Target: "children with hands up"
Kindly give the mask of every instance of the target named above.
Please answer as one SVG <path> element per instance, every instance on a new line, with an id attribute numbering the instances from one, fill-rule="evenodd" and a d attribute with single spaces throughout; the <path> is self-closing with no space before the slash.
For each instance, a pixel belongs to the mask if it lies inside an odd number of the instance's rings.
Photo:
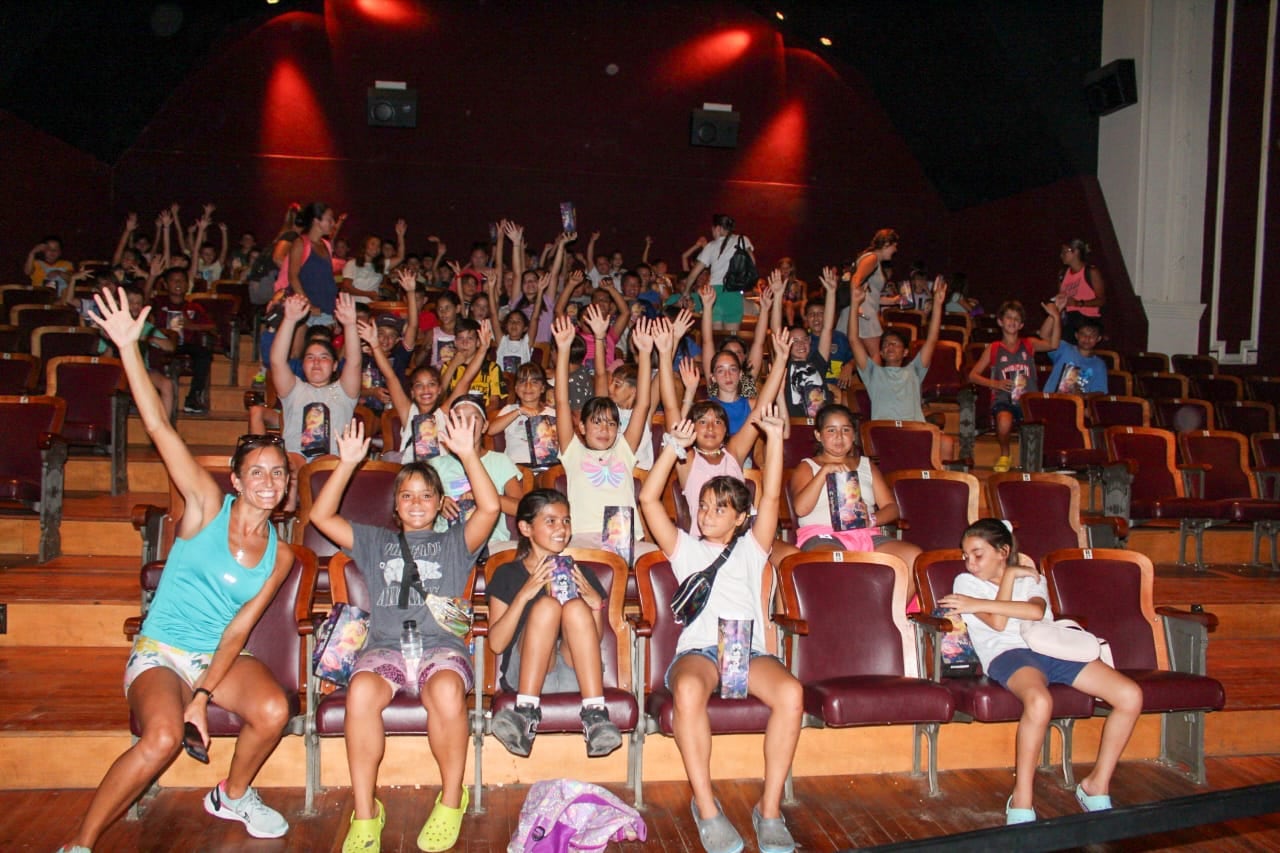
<path id="1" fill-rule="evenodd" d="M 584 311 L 584 321 L 597 341 L 594 358 L 594 394 L 599 397 L 608 397 L 618 406 L 620 418 L 620 428 L 625 432 L 636 410 L 638 371 L 636 366 L 623 363 L 617 364 L 611 372 L 606 367 L 605 348 L 602 344 L 609 328 L 608 318 L 598 304 L 592 304 Z M 636 450 L 636 468 L 646 470 L 652 467 L 654 455 L 651 432 L 647 429 L 641 433 L 640 443 Z M 631 334 L 632 344 L 637 352 L 646 347 L 652 352 L 654 328 L 653 322 L 637 323 Z M 646 424 L 651 422 L 658 403 L 658 396 L 651 394 L 648 407 L 639 411 Z"/>
<path id="2" fill-rule="evenodd" d="M 540 718 L 540 694 L 575 692 L 582 694 L 581 718 L 589 757 L 605 756 L 621 746 L 622 736 L 609 717 L 604 697 L 601 641 L 605 627 L 606 592 L 595 575 L 575 565 L 571 572 L 576 595 L 563 601 L 548 593 L 556 558 L 569 544 L 572 531 L 569 501 L 562 492 L 550 489 L 537 489 L 521 498 L 516 514 L 519 538 L 515 559 L 499 567 L 486 587 L 489 604 L 489 641 L 495 653 L 501 654 L 500 677 L 503 689 L 517 691 L 516 706 L 495 712 L 491 727 L 495 736 L 514 755 L 529 756 Z"/>
<path id="3" fill-rule="evenodd" d="M 414 563 L 407 567 L 400 535 L 386 528 L 352 523 L 338 514 L 342 493 L 369 450 L 360 422 L 347 422 L 338 441 L 339 463 L 315 500 L 310 521 L 355 560 L 369 588 L 371 607 L 368 639 L 357 660 L 348 690 L 344 733 L 354 806 L 343 851 L 377 850 L 387 814 L 375 795 L 377 774 L 385 746 L 382 713 L 399 691 L 419 695 L 426 710 L 429 745 L 443 781 L 433 808 L 418 837 L 419 850 L 444 851 L 455 845 L 469 797 L 462 783 L 469 735 L 466 695 L 473 685 L 472 665 L 463 640 L 437 623 L 426 603 L 428 593 L 450 598 L 463 595 L 473 565 L 500 512 L 499 497 L 474 447 L 478 420 L 454 411 L 440 443 L 460 460 L 471 484 L 477 508 L 467 522 L 436 533 L 434 529 L 444 492 L 438 474 L 427 464 L 413 463 L 404 467 L 395 480 L 395 516 Z M 423 652 L 414 683 L 398 643 L 402 623 L 414 619 L 423 637 Z M 407 597 L 400 586 L 411 584 Z"/>
<path id="4" fill-rule="evenodd" d="M 636 449 L 649 426 L 642 418 L 632 418 L 624 431 L 620 431 L 620 416 L 617 405 L 607 397 L 591 397 L 582 408 L 580 420 L 576 419 L 569 402 L 569 349 L 577 330 L 568 317 L 558 317 L 553 323 L 553 333 L 557 346 L 555 394 L 557 435 L 570 505 L 575 508 L 582 533 L 575 536 L 570 545 L 600 548 L 605 506 L 636 507 L 631 471 L 636 467 Z M 651 382 L 650 365 L 653 340 L 648 331 L 649 321 L 640 320 L 634 337 L 638 352 L 638 370 L 635 408 L 644 412 L 648 408 Z M 642 536 L 642 526 L 637 518 L 636 536 Z"/>
<path id="5" fill-rule="evenodd" d="M 1006 807 L 1007 824 L 1034 822 L 1033 793 L 1037 762 L 1052 713 L 1051 683 L 1067 684 L 1090 696 L 1101 698 L 1110 706 L 1092 772 L 1075 787 L 1076 798 L 1086 812 L 1110 809 L 1109 782 L 1141 712 L 1143 700 L 1140 686 L 1100 660 L 1084 663 L 1056 659 L 1030 650 L 1021 635 L 1022 622 L 1052 620 L 1046 580 L 1035 567 L 1021 564 L 1013 535 L 1003 521 L 987 517 L 976 522 L 964 532 L 961 544 L 968 573 L 957 577 L 952 593 L 938 600 L 948 615 L 957 614 L 963 619 L 986 674 L 1011 691 L 1024 704 L 1017 730 L 1015 757 L 1015 785 Z"/>
<path id="6" fill-rule="evenodd" d="M 709 853 L 734 853 L 743 849 L 743 840 L 724 814 L 711 786 L 710 760 L 712 736 L 706 704 L 719 683 L 720 673 L 717 663 L 718 621 L 721 616 L 749 614 L 753 620 L 752 645 L 747 684 L 748 692 L 771 709 L 764 740 L 765 774 L 762 794 L 751 814 L 760 851 L 782 853 L 795 849 L 780 808 L 784 783 L 795 753 L 802 720 L 802 686 L 765 647 L 772 630 L 762 606 L 766 584 L 772 589 L 772 574 L 767 562 L 776 534 L 782 483 L 782 440 L 784 420 L 775 405 L 761 410 L 756 420 L 766 439 L 763 485 L 757 516 L 752 521 L 750 495 L 744 483 L 726 476 L 713 477 L 701 488 L 697 508 L 700 539 L 675 528 L 662 504 L 662 493 L 673 464 L 695 443 L 698 428 L 688 419 L 672 427 L 639 497 L 652 536 L 669 560 L 677 581 L 708 567 L 726 547 L 731 549 L 715 579 L 705 609 L 682 630 L 666 680 L 674 699 L 674 736 L 693 792 L 692 811 L 703 847 Z"/>
<path id="7" fill-rule="evenodd" d="M 692 395 L 699 381 L 696 367 L 691 359 L 681 361 L 681 376 L 685 386 L 685 400 L 683 404 L 677 398 L 669 354 L 674 345 L 675 328 L 663 319 L 656 324 L 655 345 L 659 351 L 659 385 L 664 408 L 674 421 L 677 412 L 695 425 L 695 436 L 692 451 L 676 463 L 676 475 L 689 510 L 691 524 L 689 532 L 696 537 L 699 533 L 698 517 L 695 511 L 703 485 L 713 477 L 726 476 L 743 481 L 743 465 L 754 445 L 758 434 L 754 417 L 749 417 L 747 425 L 728 437 L 728 419 L 723 406 L 716 399 L 692 403 Z M 782 331 L 770 336 L 773 352 L 773 366 L 760 395 L 755 400 L 751 415 L 760 411 L 764 401 L 773 399 L 781 387 L 787 371 L 787 351 L 790 345 L 789 333 Z"/>

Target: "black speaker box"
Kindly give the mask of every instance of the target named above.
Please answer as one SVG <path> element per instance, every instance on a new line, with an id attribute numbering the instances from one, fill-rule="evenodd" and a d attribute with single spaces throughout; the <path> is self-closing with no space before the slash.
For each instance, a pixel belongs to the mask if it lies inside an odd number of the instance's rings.
<path id="1" fill-rule="evenodd" d="M 1134 59 L 1120 59 L 1112 62 L 1086 75 L 1084 82 L 1084 91 L 1090 114 L 1098 116 L 1105 115 L 1137 103 L 1136 76 Z"/>
<path id="2" fill-rule="evenodd" d="M 367 118 L 369 126 L 380 127 L 403 127 L 412 128 L 416 127 L 418 109 L 416 89 L 397 89 L 369 88 L 367 92 Z"/>
<path id="3" fill-rule="evenodd" d="M 690 145 L 696 146 L 736 148 L 740 118 L 740 114 L 735 111 L 725 111 L 694 109 L 691 115 L 690 130 Z"/>

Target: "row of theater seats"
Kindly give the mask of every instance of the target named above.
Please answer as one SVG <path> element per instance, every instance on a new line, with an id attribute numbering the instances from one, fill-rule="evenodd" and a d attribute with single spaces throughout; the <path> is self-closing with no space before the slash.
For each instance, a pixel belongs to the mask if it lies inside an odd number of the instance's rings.
<path id="1" fill-rule="evenodd" d="M 1009 692 L 983 677 L 943 678 L 938 659 L 938 634 L 952 628 L 948 620 L 916 615 L 914 635 L 905 615 L 909 568 L 896 558 L 873 553 L 796 554 L 781 563 L 775 622 L 781 630 L 781 654 L 804 686 L 805 726 L 818 728 L 900 724 L 913 726 L 913 767 L 926 767 L 931 792 L 937 793 L 937 733 L 946 722 L 1013 722 L 1021 715 L 1020 704 Z M 1211 614 L 1159 609 L 1176 646 L 1170 649 L 1150 598 L 1152 565 L 1143 555 L 1125 551 L 1069 549 L 1048 554 L 1044 561 L 1055 609 L 1079 615 L 1111 643 L 1117 666 L 1143 686 L 1144 712 L 1163 714 L 1161 757 L 1184 764 L 1194 779 L 1203 782 L 1203 713 L 1224 707 L 1223 687 L 1196 667 L 1215 621 Z M 582 568 L 595 573 L 608 593 L 608 629 L 603 640 L 605 695 L 612 720 L 629 735 L 627 775 L 638 805 L 643 804 L 643 747 L 647 736 L 672 736 L 673 698 L 662 682 L 679 634 L 667 604 L 676 584 L 669 563 L 658 551 L 644 556 L 631 571 L 616 555 L 602 551 L 569 551 Z M 345 690 L 327 690 L 299 661 L 310 657 L 316 614 L 316 557 L 300 545 L 292 573 L 249 639 L 247 649 L 273 669 L 291 703 L 290 733 L 304 736 L 306 747 L 306 810 L 312 810 L 320 778 L 319 738 L 343 736 Z M 484 644 L 487 630 L 483 595 L 477 590 L 474 632 L 477 683 L 471 715 L 475 773 L 474 807 L 482 808 L 484 752 L 489 715 L 516 700 L 495 685 L 496 660 Z M 1072 784 L 1071 735 L 1073 722 L 1107 710 L 1085 693 L 1054 687 L 1054 725 L 1062 737 L 1064 783 Z M 755 699 L 729 700 L 713 697 L 708 708 L 714 734 L 761 733 L 767 724 L 768 710 Z M 964 568 L 958 550 L 926 552 L 914 568 L 926 614 Z M 544 694 L 539 735 L 581 735 L 578 694 Z M 382 715 L 389 735 L 426 735 L 426 713 L 414 697 L 398 696 Z M 331 561 L 330 598 L 369 606 L 360 570 L 341 554 Z M 209 722 L 213 736 L 235 736 L 239 721 L 213 706 Z M 143 578 L 152 587 L 159 577 L 153 572 Z M 927 765 L 918 752 L 924 743 L 928 747 Z M 140 623 L 135 618 L 125 629 L 135 633 Z"/>

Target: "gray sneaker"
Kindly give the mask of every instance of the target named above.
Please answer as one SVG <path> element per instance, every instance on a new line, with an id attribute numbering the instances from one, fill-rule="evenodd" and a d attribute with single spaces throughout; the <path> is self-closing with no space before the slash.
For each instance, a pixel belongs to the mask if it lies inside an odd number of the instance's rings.
<path id="1" fill-rule="evenodd" d="M 752 821 L 760 853 L 789 853 L 795 849 L 795 842 L 788 829 L 783 817 L 769 819 L 763 818 L 757 808 L 752 809 Z"/>
<path id="2" fill-rule="evenodd" d="M 716 805 L 719 812 L 716 816 L 706 819 L 701 818 L 695 800 L 691 802 L 691 810 L 699 835 L 701 843 L 706 853 L 741 853 L 745 846 L 743 839 L 724 814 L 721 806 L 717 798 Z"/>
<path id="3" fill-rule="evenodd" d="M 233 802 L 226 797 L 222 783 L 218 784 L 206 796 L 203 801 L 206 812 L 221 819 L 241 822 L 252 837 L 259 838 L 277 838 L 283 836 L 288 830 L 288 823 L 280 813 L 264 804 L 255 789 L 249 787 L 240 799 Z"/>
<path id="4" fill-rule="evenodd" d="M 611 722 L 606 708 L 601 706 L 590 706 L 582 708 L 580 714 L 583 724 L 583 731 L 587 746 L 588 757 L 598 757 L 607 755 L 619 748 L 622 742 L 622 737 L 616 725 Z"/>
<path id="5" fill-rule="evenodd" d="M 489 729 L 510 753 L 522 757 L 529 757 L 533 741 L 537 731 L 537 726 L 541 719 L 541 708 L 525 705 L 504 709 L 493 714 Z"/>

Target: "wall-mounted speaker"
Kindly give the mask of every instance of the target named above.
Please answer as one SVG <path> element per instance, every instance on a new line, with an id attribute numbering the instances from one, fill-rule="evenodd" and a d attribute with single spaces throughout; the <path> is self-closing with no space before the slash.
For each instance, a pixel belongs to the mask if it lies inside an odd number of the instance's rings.
<path id="1" fill-rule="evenodd" d="M 1120 59 L 1112 62 L 1086 75 L 1084 82 L 1084 91 L 1090 114 L 1098 116 L 1105 115 L 1137 103 L 1135 63 L 1133 59 Z"/>
<path id="2" fill-rule="evenodd" d="M 409 89 L 368 88 L 367 93 L 367 118 L 369 126 L 380 127 L 403 127 L 412 128 L 416 127 L 418 109 L 416 89 Z"/>
<path id="3" fill-rule="evenodd" d="M 696 109 L 692 111 L 690 125 L 690 145 L 696 146 L 736 148 L 740 118 L 740 114 L 735 111 Z"/>

